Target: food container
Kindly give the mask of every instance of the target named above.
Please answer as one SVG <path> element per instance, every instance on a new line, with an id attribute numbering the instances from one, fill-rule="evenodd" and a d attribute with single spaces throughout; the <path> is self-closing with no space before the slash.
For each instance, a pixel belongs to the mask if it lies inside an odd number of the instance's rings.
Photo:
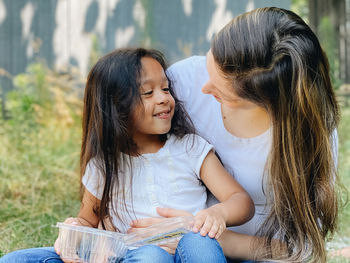
<path id="1" fill-rule="evenodd" d="M 128 249 L 135 249 L 141 246 L 150 244 L 154 245 L 175 244 L 180 240 L 183 235 L 190 231 L 193 225 L 193 217 L 178 217 L 174 218 L 170 218 L 146 228 L 142 229 L 130 234 L 125 234 L 88 227 L 67 224 L 58 222 L 56 226 L 59 228 L 59 235 L 58 240 L 61 253 L 61 258 L 73 262 L 96 263 L 114 263 L 125 256 Z"/>
<path id="2" fill-rule="evenodd" d="M 73 262 L 96 263 L 115 263 L 118 258 L 124 257 L 128 249 L 124 240 L 125 234 L 97 229 L 89 227 L 79 226 L 62 223 L 58 223 L 56 225 L 59 229 L 59 235 L 58 240 L 61 253 L 60 255 L 62 259 L 68 260 Z"/>
<path id="3" fill-rule="evenodd" d="M 176 243 L 182 238 L 182 236 L 191 230 L 194 222 L 193 217 L 175 217 L 173 218 L 169 218 L 159 223 L 146 228 L 141 229 L 133 233 L 126 235 L 124 240 L 129 248 L 133 248 L 151 244 L 160 246 L 165 244 Z"/>

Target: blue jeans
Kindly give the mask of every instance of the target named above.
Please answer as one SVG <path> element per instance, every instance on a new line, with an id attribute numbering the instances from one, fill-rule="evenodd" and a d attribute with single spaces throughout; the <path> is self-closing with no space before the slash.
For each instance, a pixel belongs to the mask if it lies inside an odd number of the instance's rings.
<path id="1" fill-rule="evenodd" d="M 195 263 L 198 262 L 226 262 L 222 249 L 217 241 L 208 237 L 209 236 L 203 237 L 198 234 L 190 232 L 181 239 L 176 250 L 175 255 L 171 255 L 164 250 L 157 246 L 151 245 L 144 246 L 134 250 L 129 250 L 126 255 L 121 261 L 122 263 L 137 262 L 142 262 L 146 263 L 157 262 L 171 263 L 176 262 L 176 263 L 191 262 Z M 0 263 L 63 263 L 58 254 L 57 255 L 52 247 L 47 247 L 45 248 L 34 248 L 15 251 L 6 255 L 0 259 Z"/>

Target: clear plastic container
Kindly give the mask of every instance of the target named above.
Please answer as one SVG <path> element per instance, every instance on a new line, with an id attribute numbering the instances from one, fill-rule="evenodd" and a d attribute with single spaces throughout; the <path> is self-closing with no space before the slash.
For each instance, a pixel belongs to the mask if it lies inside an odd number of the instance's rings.
<path id="1" fill-rule="evenodd" d="M 191 230 L 194 222 L 193 217 L 175 217 L 173 218 L 169 218 L 159 223 L 143 229 L 141 229 L 136 232 L 129 234 L 125 236 L 125 241 L 128 247 L 132 248 L 139 247 L 145 245 L 151 244 L 156 245 L 160 245 L 178 242 L 182 236 Z"/>
<path id="2" fill-rule="evenodd" d="M 81 226 L 72 225 L 58 222 L 56 226 L 59 228 L 59 235 L 58 240 L 61 252 L 60 258 L 74 262 L 95 263 L 115 263 L 120 258 L 124 257 L 128 249 L 134 249 L 141 246 L 151 244 L 155 245 L 176 244 L 181 238 L 185 234 L 190 231 L 193 225 L 193 217 L 178 217 L 167 219 L 159 223 L 130 234 L 125 234 Z"/>
<path id="3" fill-rule="evenodd" d="M 88 227 L 72 225 L 58 222 L 56 226 L 59 228 L 59 244 L 61 252 L 61 258 L 75 262 L 94 263 L 115 263 L 117 259 L 125 256 L 128 248 L 126 245 L 124 240 L 125 234 L 97 229 Z"/>

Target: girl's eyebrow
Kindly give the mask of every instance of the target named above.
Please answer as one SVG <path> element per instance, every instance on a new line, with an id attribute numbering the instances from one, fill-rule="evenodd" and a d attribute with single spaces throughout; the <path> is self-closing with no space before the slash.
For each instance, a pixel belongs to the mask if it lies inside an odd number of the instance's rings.
<path id="1" fill-rule="evenodd" d="M 141 82 L 141 86 L 149 83 L 155 83 L 156 81 L 154 79 L 150 78 L 149 79 L 145 79 L 145 80 Z M 163 83 L 167 83 L 168 81 L 169 80 L 165 77 L 164 76 L 161 80 L 162 85 Z"/>

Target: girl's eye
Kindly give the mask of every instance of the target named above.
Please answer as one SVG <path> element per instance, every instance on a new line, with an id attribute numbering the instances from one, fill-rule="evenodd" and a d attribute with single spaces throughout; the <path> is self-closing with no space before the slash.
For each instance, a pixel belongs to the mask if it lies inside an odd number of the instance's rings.
<path id="1" fill-rule="evenodd" d="M 140 95 L 144 95 L 147 96 L 152 95 L 153 91 L 154 90 L 149 90 L 151 91 L 144 92 Z"/>
<path id="2" fill-rule="evenodd" d="M 163 88 L 163 91 L 168 92 L 170 91 L 169 87 L 165 87 L 167 88 Z"/>

